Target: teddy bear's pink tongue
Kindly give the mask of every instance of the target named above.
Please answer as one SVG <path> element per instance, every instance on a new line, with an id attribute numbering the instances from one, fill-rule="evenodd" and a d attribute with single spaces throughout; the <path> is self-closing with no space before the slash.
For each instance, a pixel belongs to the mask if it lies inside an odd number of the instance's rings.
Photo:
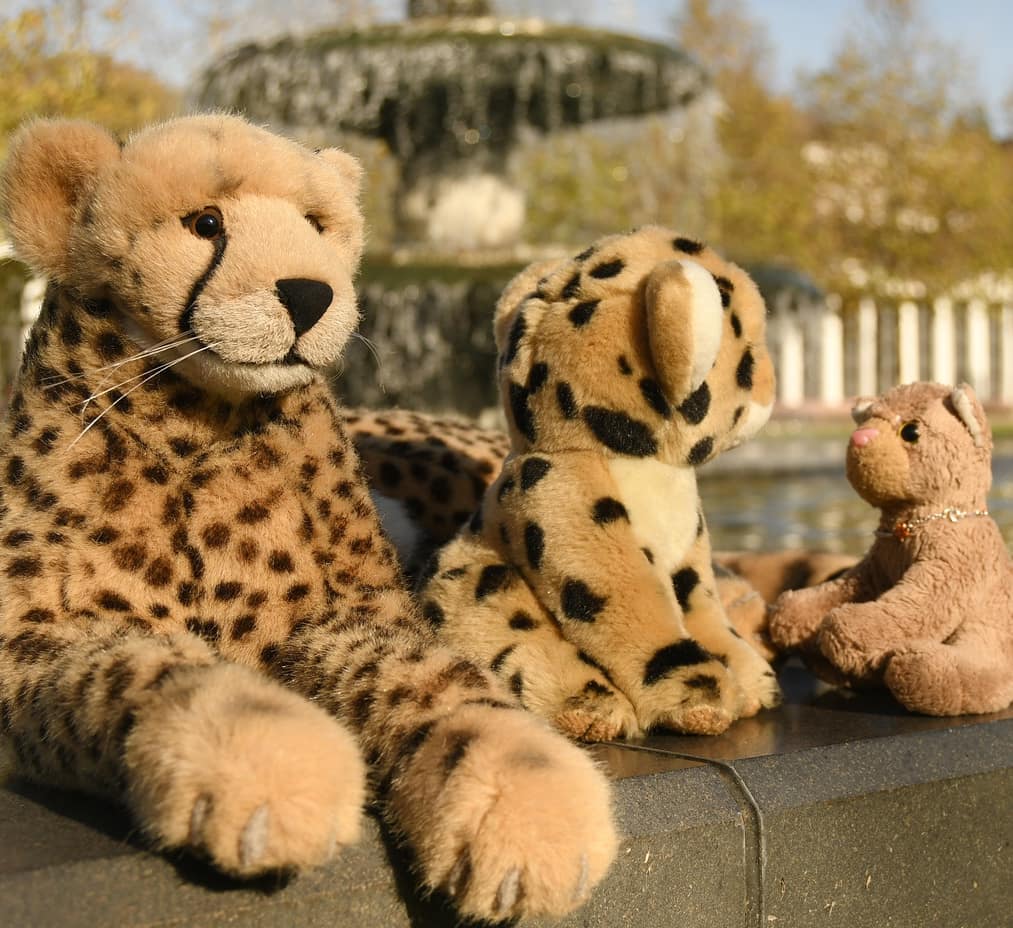
<path id="1" fill-rule="evenodd" d="M 851 443 L 859 448 L 864 447 L 870 442 L 879 434 L 879 430 L 875 428 L 863 428 L 855 431 L 851 437 Z"/>

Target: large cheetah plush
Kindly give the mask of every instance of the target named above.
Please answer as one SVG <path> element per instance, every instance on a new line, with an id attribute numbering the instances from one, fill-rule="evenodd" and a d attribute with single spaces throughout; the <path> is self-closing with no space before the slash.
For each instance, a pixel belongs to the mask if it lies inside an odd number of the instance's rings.
<path id="1" fill-rule="evenodd" d="M 510 429 L 512 451 L 469 526 L 440 553 L 422 593 L 423 611 L 448 643 L 498 672 L 525 705 L 574 737 L 593 740 L 632 735 L 659 725 L 693 733 L 720 733 L 735 719 L 776 703 L 780 694 L 770 666 L 731 627 L 716 591 L 709 540 L 697 493 L 695 467 L 754 434 L 769 416 L 775 384 L 764 338 L 765 306 L 749 276 L 696 241 L 653 227 L 603 240 L 571 261 L 528 268 L 508 286 L 496 309 L 495 328 L 500 358 L 500 386 Z"/>
<path id="2" fill-rule="evenodd" d="M 0 724 L 23 776 L 107 795 L 126 805 L 155 846 L 191 848 L 238 876 L 321 864 L 356 837 L 369 773 L 378 805 L 395 834 L 409 844 L 424 887 L 445 889 L 464 914 L 486 918 L 567 911 L 580 903 L 606 870 L 616 850 L 607 783 L 585 754 L 517 704 L 497 678 L 437 644 L 407 593 L 321 371 L 337 360 L 357 318 L 351 283 L 361 247 L 358 166 L 340 151 L 310 152 L 233 117 L 184 118 L 144 131 L 122 146 L 96 126 L 38 121 L 14 138 L 2 179 L 3 216 L 19 255 L 52 281 L 14 390 L 0 448 Z"/>

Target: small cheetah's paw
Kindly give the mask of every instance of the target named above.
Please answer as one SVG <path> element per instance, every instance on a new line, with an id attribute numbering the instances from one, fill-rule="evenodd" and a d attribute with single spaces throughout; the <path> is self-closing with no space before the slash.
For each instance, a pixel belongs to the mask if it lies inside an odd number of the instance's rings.
<path id="1" fill-rule="evenodd" d="M 464 916 L 492 920 L 539 915 L 561 915 L 579 906 L 611 865 L 618 844 L 607 781 L 586 753 L 533 717 L 518 711 L 469 706 L 442 720 L 390 794 L 390 812 L 409 837 L 417 855 L 423 880 L 430 889 L 444 889 Z"/>
<path id="2" fill-rule="evenodd" d="M 351 735 L 323 711 L 290 691 L 241 667 L 222 665 L 176 672 L 141 710 L 126 745 L 129 803 L 140 824 L 160 848 L 183 847 L 206 854 L 220 870 L 244 878 L 273 870 L 301 869 L 324 863 L 358 836 L 365 789 L 364 766 Z"/>
<path id="3" fill-rule="evenodd" d="M 552 724 L 564 734 L 576 740 L 594 742 L 633 737 L 640 733 L 635 711 L 632 705 L 625 696 L 612 688 L 589 684 L 583 691 L 568 698 L 552 720 Z"/>
<path id="4" fill-rule="evenodd" d="M 672 729 L 687 734 L 719 734 L 726 730 L 738 716 L 744 700 L 742 690 L 733 674 L 717 660 L 709 660 L 663 678 L 645 686 L 634 701 L 641 724 L 645 729 L 654 728 Z"/>

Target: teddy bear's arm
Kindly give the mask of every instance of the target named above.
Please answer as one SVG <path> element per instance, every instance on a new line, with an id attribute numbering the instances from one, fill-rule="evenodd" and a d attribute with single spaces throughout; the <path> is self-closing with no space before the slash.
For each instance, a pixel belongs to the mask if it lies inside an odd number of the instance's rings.
<path id="1" fill-rule="evenodd" d="M 814 645 L 820 626 L 830 611 L 844 604 L 853 602 L 870 586 L 872 570 L 866 558 L 838 577 L 813 587 L 797 590 L 790 590 L 781 594 L 770 608 L 768 630 L 772 643 L 780 650 L 790 650 Z"/>
<path id="2" fill-rule="evenodd" d="M 969 605 L 988 584 L 989 559 L 977 556 L 969 549 L 948 560 L 932 557 L 916 560 L 893 586 L 868 601 L 846 603 L 830 610 L 817 632 L 819 649 L 834 666 L 848 674 L 862 678 L 878 673 L 893 650 L 903 643 L 919 641 L 942 641 L 954 633 Z"/>

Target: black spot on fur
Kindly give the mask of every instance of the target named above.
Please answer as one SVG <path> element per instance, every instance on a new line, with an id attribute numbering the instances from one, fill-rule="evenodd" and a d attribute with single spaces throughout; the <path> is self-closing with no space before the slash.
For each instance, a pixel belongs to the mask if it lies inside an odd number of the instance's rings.
<path id="1" fill-rule="evenodd" d="M 434 628 L 438 628 L 443 625 L 445 618 L 445 612 L 438 603 L 431 599 L 427 599 L 424 603 L 422 608 L 423 616 Z"/>
<path id="2" fill-rule="evenodd" d="M 557 384 L 556 391 L 556 396 L 558 405 L 563 416 L 567 419 L 572 419 L 576 417 L 578 413 L 577 405 L 575 399 L 572 389 L 567 382 L 562 381 Z"/>
<path id="3" fill-rule="evenodd" d="M 625 355 L 620 355 L 618 359 L 618 368 L 621 374 L 628 376 L 633 373 L 633 369 Z"/>
<path id="4" fill-rule="evenodd" d="M 492 564 L 483 568 L 476 586 L 475 595 L 476 600 L 481 600 L 490 595 L 501 591 L 508 587 L 512 581 L 512 569 L 504 564 Z"/>
<path id="5" fill-rule="evenodd" d="M 704 245 L 698 241 L 684 237 L 676 237 L 673 242 L 673 246 L 677 250 L 687 254 L 698 254 L 704 249 Z"/>
<path id="6" fill-rule="evenodd" d="M 561 604 L 565 616 L 572 620 L 586 622 L 593 622 L 603 609 L 607 601 L 607 597 L 595 594 L 583 581 L 575 579 L 568 579 L 563 586 L 561 596 Z"/>
<path id="7" fill-rule="evenodd" d="M 515 382 L 511 382 L 509 386 L 509 401 L 515 424 L 517 428 L 528 440 L 533 442 L 536 437 L 535 423 L 528 403 L 530 394 L 527 388 Z"/>
<path id="8" fill-rule="evenodd" d="M 379 476 L 381 483 L 391 487 L 395 487 L 402 481 L 402 474 L 397 465 L 390 461 L 385 460 L 380 464 L 379 471 Z"/>
<path id="9" fill-rule="evenodd" d="M 527 558 L 531 567 L 536 570 L 540 568 L 542 557 L 544 553 L 544 531 L 537 523 L 528 522 L 524 531 L 524 541 Z"/>
<path id="10" fill-rule="evenodd" d="M 697 466 L 701 464 L 709 458 L 713 449 L 713 437 L 706 437 L 695 444 L 690 451 L 686 462 L 691 466 Z"/>
<path id="11" fill-rule="evenodd" d="M 745 390 L 751 389 L 753 385 L 753 375 L 755 362 L 751 350 L 747 348 L 742 357 L 736 369 L 736 381 L 739 387 Z"/>
<path id="12" fill-rule="evenodd" d="M 651 549 L 645 547 L 641 549 L 645 557 L 649 563 L 654 564 L 654 555 Z"/>
<path id="13" fill-rule="evenodd" d="M 636 457 L 647 457 L 657 453 L 657 444 L 649 428 L 646 424 L 623 413 L 596 406 L 589 406 L 584 408 L 582 415 L 585 421 L 599 441 L 614 451 Z"/>
<path id="14" fill-rule="evenodd" d="M 571 278 L 563 288 L 560 295 L 562 300 L 569 300 L 574 298 L 578 295 L 580 287 L 580 273 L 578 272 Z"/>
<path id="15" fill-rule="evenodd" d="M 443 769 L 446 776 L 450 775 L 463 759 L 467 752 L 470 745 L 478 736 L 476 732 L 470 731 L 455 731 L 447 735 L 446 752 L 443 759 Z"/>
<path id="16" fill-rule="evenodd" d="M 516 317 L 510 329 L 508 336 L 507 345 L 502 358 L 502 365 L 510 365 L 515 359 L 519 346 L 520 342 L 524 335 L 526 330 L 526 320 L 523 312 L 518 312 Z"/>
<path id="17" fill-rule="evenodd" d="M 679 405 L 678 410 L 688 423 L 694 425 L 699 424 L 707 415 L 710 409 L 711 401 L 711 394 L 709 384 L 705 381 Z"/>
<path id="18" fill-rule="evenodd" d="M 733 312 L 730 316 L 730 320 L 733 332 L 736 338 L 742 337 L 742 324 L 737 314 Z"/>
<path id="19" fill-rule="evenodd" d="M 707 662 L 712 659 L 711 655 L 691 638 L 686 638 L 660 649 L 651 658 L 646 665 L 644 677 L 644 685 L 650 685 L 658 682 L 671 673 L 685 667 Z"/>
<path id="20" fill-rule="evenodd" d="M 529 376 L 528 383 L 528 392 L 533 395 L 539 391 L 546 381 L 548 376 L 548 365 L 544 362 L 539 362 L 532 366 Z"/>
<path id="21" fill-rule="evenodd" d="M 745 406 L 739 406 L 734 410 L 732 422 L 732 426 L 737 425 L 745 411 Z"/>
<path id="22" fill-rule="evenodd" d="M 672 576 L 672 582 L 674 591 L 680 606 L 684 612 L 688 611 L 689 601 L 690 596 L 699 584 L 700 580 L 699 574 L 695 569 L 687 567 L 681 569 Z"/>
<path id="23" fill-rule="evenodd" d="M 514 630 L 518 630 L 525 631 L 530 630 L 536 627 L 537 623 L 530 615 L 522 611 L 518 611 L 509 619 L 509 627 Z"/>
<path id="24" fill-rule="evenodd" d="M 490 669 L 494 672 L 498 673 L 502 668 L 506 660 L 515 649 L 517 645 L 513 644 L 504 648 L 496 654 L 490 664 Z"/>
<path id="25" fill-rule="evenodd" d="M 520 671 L 516 671 L 509 679 L 509 685 L 512 692 L 518 699 L 522 699 L 524 684 L 523 677 Z"/>
<path id="26" fill-rule="evenodd" d="M 444 503 L 448 502 L 452 495 L 452 489 L 449 480 L 444 476 L 439 476 L 434 478 L 430 485 L 430 491 L 433 497 L 437 502 Z"/>
<path id="27" fill-rule="evenodd" d="M 110 361 L 122 356 L 125 350 L 122 339 L 113 330 L 103 330 L 96 338 L 95 346 L 98 354 L 105 360 Z"/>
<path id="28" fill-rule="evenodd" d="M 708 674 L 699 674 L 684 680 L 685 687 L 704 691 L 710 699 L 718 699 L 720 692 L 720 688 L 717 678 Z"/>
<path id="29" fill-rule="evenodd" d="M 590 320 L 599 306 L 599 301 L 595 300 L 583 302 L 578 304 L 568 313 L 568 317 L 571 323 L 578 327 L 586 325 Z"/>
<path id="30" fill-rule="evenodd" d="M 617 499 L 610 497 L 603 497 L 596 501 L 593 508 L 593 519 L 596 524 L 601 525 L 607 524 L 621 519 L 629 521 L 629 516 L 626 507 Z"/>
<path id="31" fill-rule="evenodd" d="M 552 465 L 547 459 L 539 457 L 529 457 L 523 463 L 521 467 L 521 489 L 526 492 L 536 485 L 549 471 Z"/>
<path id="32" fill-rule="evenodd" d="M 665 418 L 668 418 L 671 412 L 669 404 L 659 384 L 654 380 L 650 378 L 642 378 L 639 384 L 641 392 L 647 402 L 656 413 Z"/>
<path id="33" fill-rule="evenodd" d="M 589 275 L 597 279 L 605 279 L 614 277 L 621 273 L 625 266 L 623 260 L 618 259 L 598 265 L 589 272 Z"/>

